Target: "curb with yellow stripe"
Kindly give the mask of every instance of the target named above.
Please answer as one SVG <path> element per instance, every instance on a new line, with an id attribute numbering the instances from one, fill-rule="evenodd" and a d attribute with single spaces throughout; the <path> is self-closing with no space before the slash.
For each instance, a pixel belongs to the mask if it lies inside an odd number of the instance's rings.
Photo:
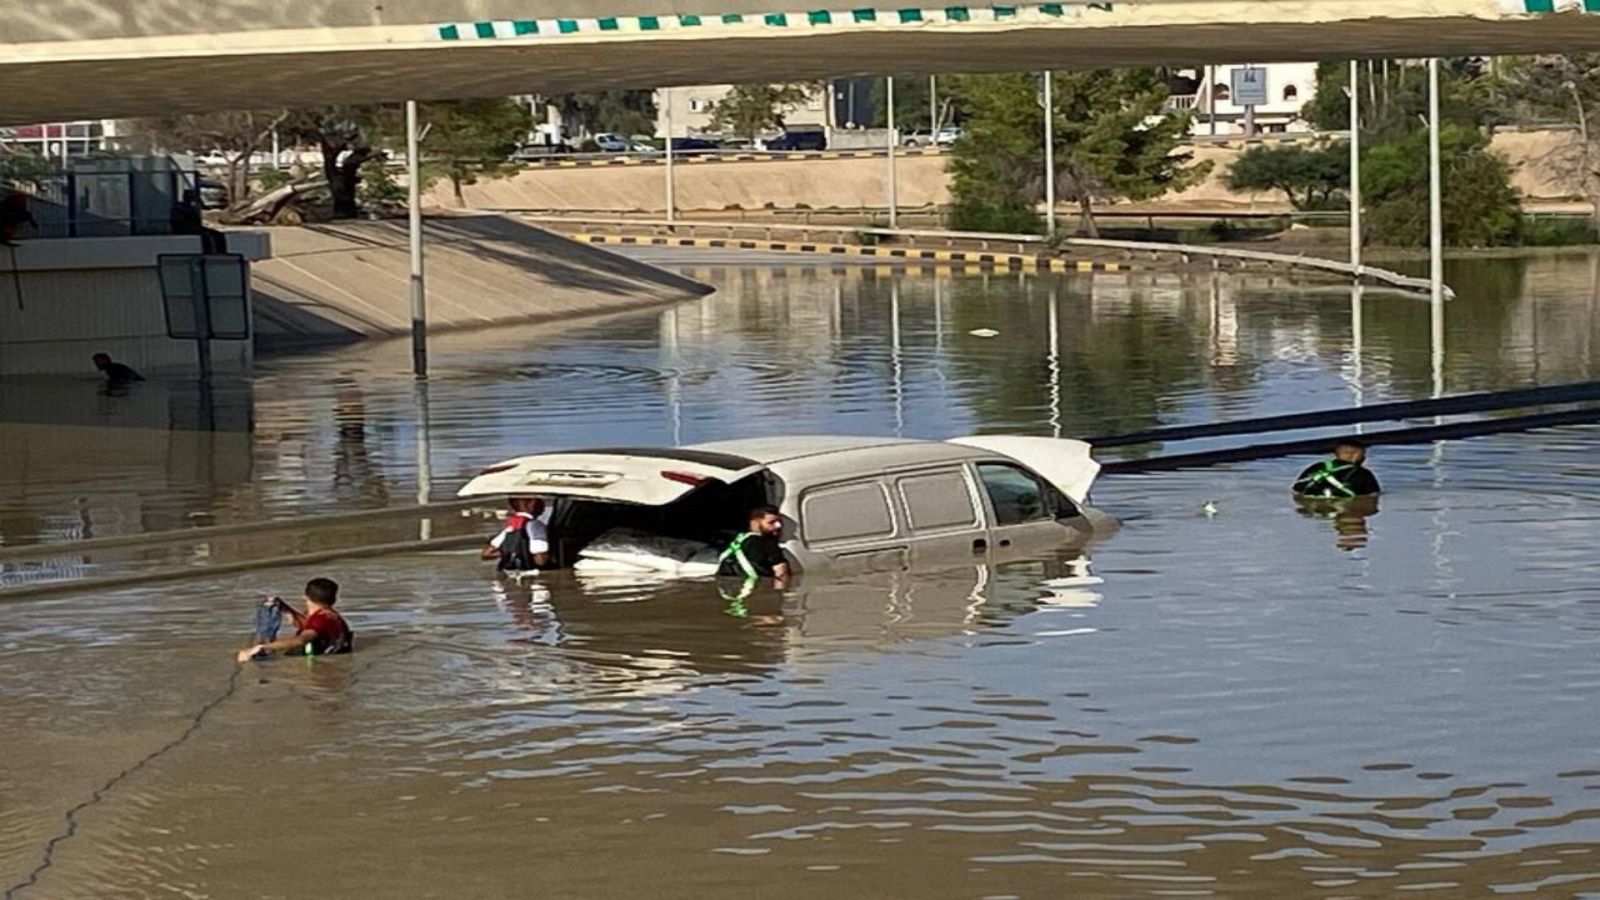
<path id="1" fill-rule="evenodd" d="M 1110 272 L 1129 271 L 1130 267 L 1121 263 L 1066 259 L 1036 254 L 1000 253 L 987 251 L 941 250 L 804 242 L 790 242 L 728 238 L 689 238 L 579 233 L 568 237 L 585 244 L 676 247 L 706 249 L 725 249 L 817 254 L 871 259 L 886 262 L 916 262 L 958 264 L 993 269 L 1028 269 L 1051 272 Z"/>
<path id="2" fill-rule="evenodd" d="M 884 158 L 888 153 L 883 149 L 839 151 L 756 152 L 702 155 L 696 155 L 694 151 L 680 151 L 673 162 L 679 165 L 689 165 L 740 162 L 797 161 L 875 158 Z M 665 156 L 660 154 L 647 156 L 621 155 L 607 158 L 587 159 L 563 159 L 557 158 L 528 160 L 521 163 L 525 168 L 540 169 L 563 169 L 626 166 L 660 166 L 665 164 Z M 903 157 L 945 155 L 943 148 L 898 148 L 897 155 Z"/>

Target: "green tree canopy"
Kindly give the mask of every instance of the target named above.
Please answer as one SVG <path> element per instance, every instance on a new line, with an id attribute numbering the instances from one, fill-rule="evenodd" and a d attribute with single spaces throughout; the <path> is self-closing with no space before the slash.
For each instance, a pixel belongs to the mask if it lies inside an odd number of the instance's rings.
<path id="1" fill-rule="evenodd" d="M 656 129 L 657 109 L 654 90 L 615 90 L 608 91 L 573 93 L 551 97 L 547 101 L 558 109 L 569 134 L 586 136 L 599 133 L 610 132 L 626 135 L 654 134 Z"/>
<path id="2" fill-rule="evenodd" d="M 1152 69 L 1071 71 L 1054 75 L 1054 117 L 1057 189 L 1060 199 L 1078 203 L 1086 232 L 1098 234 L 1092 215 L 1093 203 L 1119 199 L 1144 200 L 1192 185 L 1209 171 L 1209 164 L 1193 164 L 1192 153 L 1180 151 L 1191 125 L 1189 114 L 1166 110 L 1167 89 Z M 975 227 L 981 219 L 1010 219 L 1034 211 L 1044 193 L 1043 110 L 1038 76 L 1031 74 L 961 76 L 953 85 L 967 114 L 964 137 L 955 145 L 952 165 L 955 200 L 952 219 L 958 227 Z"/>
<path id="3" fill-rule="evenodd" d="M 441 179 L 449 180 L 458 202 L 465 204 L 462 188 L 484 178 L 505 177 L 518 169 L 508 161 L 532 126 L 531 112 L 519 102 L 504 98 L 451 101 L 420 104 L 418 121 L 428 130 L 422 148 L 424 181 L 430 184 Z M 387 110 L 375 123 L 379 142 L 392 147 L 403 147 L 406 141 L 404 114 L 398 111 Z"/>
<path id="4" fill-rule="evenodd" d="M 810 83 L 787 83 L 783 84 L 737 84 L 720 100 L 712 105 L 711 122 L 714 127 L 754 140 L 762 134 L 781 128 L 787 115 L 806 102 L 818 86 Z"/>
<path id="5" fill-rule="evenodd" d="M 1488 150 L 1488 138 L 1476 128 L 1451 123 L 1441 128 L 1443 238 L 1451 246 L 1485 247 L 1517 243 L 1521 236 L 1522 212 L 1518 198 L 1510 183 L 1510 169 L 1504 158 Z M 1421 128 L 1372 148 L 1364 158 L 1363 185 L 1367 200 L 1367 218 L 1374 240 L 1394 245 L 1425 246 L 1429 233 L 1429 190 L 1428 131 Z"/>
<path id="6" fill-rule="evenodd" d="M 1348 144 L 1301 145 L 1260 145 L 1252 147 L 1239 156 L 1228 173 L 1229 188 L 1238 191 L 1281 191 L 1295 210 L 1327 210 L 1348 205 L 1344 195 L 1349 182 L 1350 170 Z"/>

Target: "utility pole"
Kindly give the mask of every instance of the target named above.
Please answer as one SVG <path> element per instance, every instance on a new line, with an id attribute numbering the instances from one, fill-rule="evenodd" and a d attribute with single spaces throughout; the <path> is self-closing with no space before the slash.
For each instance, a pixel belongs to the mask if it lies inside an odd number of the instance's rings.
<path id="1" fill-rule="evenodd" d="M 1043 74 L 1044 141 L 1046 218 L 1047 234 L 1053 236 L 1056 232 L 1056 176 L 1054 138 L 1053 78 L 1051 70 L 1046 70 Z"/>
<path id="2" fill-rule="evenodd" d="M 410 269 L 410 307 L 412 326 L 413 369 L 416 378 L 425 379 L 428 373 L 427 327 L 423 248 L 419 114 L 416 101 L 408 101 L 406 105 L 409 219 Z"/>
<path id="3" fill-rule="evenodd" d="M 1442 211 L 1442 170 L 1440 152 L 1440 130 L 1438 58 L 1429 58 L 1428 69 L 1429 86 L 1428 95 L 1429 119 L 1429 177 L 1431 323 L 1433 378 L 1433 396 L 1438 397 L 1444 393 L 1443 368 L 1445 343 L 1443 282 Z"/>
<path id="4" fill-rule="evenodd" d="M 938 147 L 938 137 L 940 129 L 940 119 L 937 100 L 937 76 L 930 75 L 929 80 L 930 137 L 930 146 L 934 148 Z"/>
<path id="5" fill-rule="evenodd" d="M 1349 87 L 1349 105 L 1350 199 L 1350 261 L 1354 267 L 1355 277 L 1359 280 L 1362 273 L 1362 205 L 1360 167 L 1359 62 L 1351 61 L 1349 67 L 1350 82 Z"/>
<path id="6" fill-rule="evenodd" d="M 894 76 L 886 76 L 887 123 L 888 197 L 888 224 L 891 229 L 898 228 L 897 139 L 896 129 Z"/>
<path id="7" fill-rule="evenodd" d="M 669 224 L 674 224 L 676 220 L 675 152 L 673 144 L 673 115 L 671 90 L 663 90 L 665 114 L 665 129 L 666 219 Z"/>

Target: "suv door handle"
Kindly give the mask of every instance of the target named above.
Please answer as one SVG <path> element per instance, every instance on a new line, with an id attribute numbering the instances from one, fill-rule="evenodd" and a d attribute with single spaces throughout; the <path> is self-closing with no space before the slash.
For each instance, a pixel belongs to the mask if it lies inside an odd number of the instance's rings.
<path id="1" fill-rule="evenodd" d="M 985 539 L 977 539 L 973 541 L 972 546 L 974 552 L 983 552 L 987 550 L 988 544 Z"/>

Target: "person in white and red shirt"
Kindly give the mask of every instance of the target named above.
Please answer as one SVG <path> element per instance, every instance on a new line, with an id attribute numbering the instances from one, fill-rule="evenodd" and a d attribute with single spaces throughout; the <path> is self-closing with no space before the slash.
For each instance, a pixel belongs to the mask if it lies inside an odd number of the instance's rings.
<path id="1" fill-rule="evenodd" d="M 535 497 L 519 497 L 510 499 L 510 513 L 501 532 L 492 539 L 482 551 L 482 559 L 497 562 L 498 571 L 509 573 L 533 572 L 550 566 L 551 561 L 548 529 L 542 517 L 546 507 L 542 499 Z"/>

